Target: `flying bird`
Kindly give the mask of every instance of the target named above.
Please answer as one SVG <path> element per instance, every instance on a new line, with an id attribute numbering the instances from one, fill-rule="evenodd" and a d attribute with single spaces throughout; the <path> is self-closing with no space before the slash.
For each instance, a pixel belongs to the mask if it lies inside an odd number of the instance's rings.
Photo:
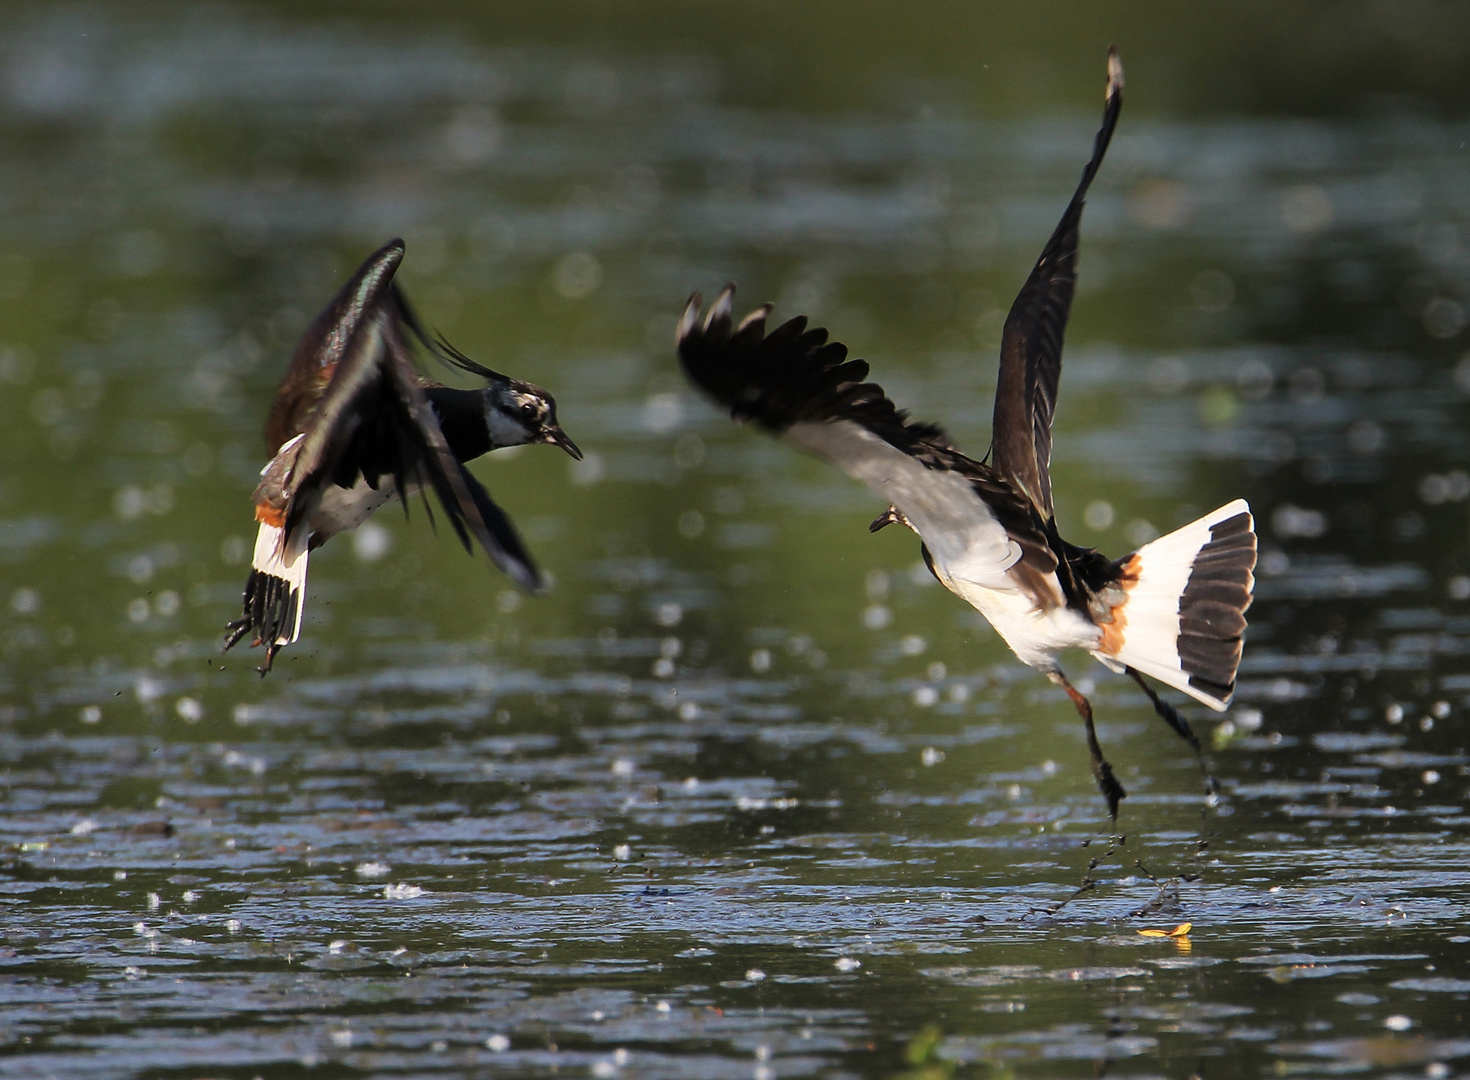
<path id="1" fill-rule="evenodd" d="M 272 454 L 252 498 L 259 527 L 240 618 L 227 624 L 226 650 L 247 636 L 267 650 L 259 673 L 267 675 L 280 648 L 297 640 L 301 629 L 309 553 L 338 533 L 354 529 L 382 505 L 433 489 L 466 551 L 477 541 L 498 567 L 528 591 L 542 589 L 542 578 L 511 522 L 464 464 L 492 450 L 531 443 L 556 444 L 577 460 L 582 453 L 557 422 L 555 401 L 545 390 L 486 368 L 425 331 L 393 278 L 406 250 L 396 238 L 371 256 L 304 332 L 270 410 L 264 434 Z M 485 380 L 479 389 L 455 389 L 422 377 L 414 365 L 414 339 L 444 364 Z"/>
<path id="2" fill-rule="evenodd" d="M 1233 695 L 1253 586 L 1256 544 L 1251 513 L 1244 500 L 1234 501 L 1116 561 L 1062 539 L 1056 522 L 1049 471 L 1052 423 L 1059 382 L 1064 332 L 1075 288 L 1080 221 L 1087 192 L 1107 149 L 1122 106 L 1123 71 L 1115 50 L 1109 50 L 1104 118 L 1079 184 L 1004 322 L 990 451 L 982 461 L 962 455 L 938 426 L 911 420 L 868 378 L 869 366 L 800 315 L 767 333 L 768 304 L 732 325 L 732 284 L 703 315 L 701 296 L 693 295 L 677 329 L 677 349 L 687 376 L 740 420 L 786 438 L 863 482 L 891 504 L 870 529 L 901 523 L 919 535 L 924 560 L 938 581 L 979 610 L 1023 662 L 1039 670 L 1067 693 L 1084 723 L 1092 770 L 1114 820 L 1125 792 L 1098 744 L 1091 704 L 1064 676 L 1057 655 L 1068 648 L 1086 649 L 1108 669 L 1131 676 L 1172 729 L 1200 750 L 1187 720 L 1145 681 L 1147 675 L 1220 712 Z"/>

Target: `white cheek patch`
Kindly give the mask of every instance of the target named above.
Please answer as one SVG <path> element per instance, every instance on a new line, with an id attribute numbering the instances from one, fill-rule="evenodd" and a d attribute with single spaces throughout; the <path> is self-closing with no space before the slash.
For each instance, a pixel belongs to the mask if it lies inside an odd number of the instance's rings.
<path id="1" fill-rule="evenodd" d="M 493 447 L 505 447 L 525 444 L 531 440 L 531 434 L 523 424 L 507 416 L 497 408 L 490 406 L 485 411 L 489 436 Z"/>

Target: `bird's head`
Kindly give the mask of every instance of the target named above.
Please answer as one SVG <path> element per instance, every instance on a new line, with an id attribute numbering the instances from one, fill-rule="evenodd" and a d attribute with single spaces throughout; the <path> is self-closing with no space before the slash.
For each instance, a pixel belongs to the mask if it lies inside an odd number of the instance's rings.
<path id="1" fill-rule="evenodd" d="M 507 376 L 471 359 L 448 343 L 442 336 L 433 339 L 423 330 L 401 293 L 396 295 L 400 308 L 413 331 L 437 358 L 446 365 L 485 379 L 487 383 L 483 390 L 484 414 L 492 449 L 538 443 L 559 446 L 577 461 L 583 458 L 582 452 L 561 428 L 556 418 L 555 399 L 541 387 Z"/>
<path id="2" fill-rule="evenodd" d="M 556 418 L 556 403 L 551 395 L 539 387 L 516 379 L 504 378 L 492 381 L 484 390 L 486 420 L 492 442 L 496 448 L 536 443 L 544 443 L 558 446 L 578 461 L 583 453 L 561 428 Z"/>

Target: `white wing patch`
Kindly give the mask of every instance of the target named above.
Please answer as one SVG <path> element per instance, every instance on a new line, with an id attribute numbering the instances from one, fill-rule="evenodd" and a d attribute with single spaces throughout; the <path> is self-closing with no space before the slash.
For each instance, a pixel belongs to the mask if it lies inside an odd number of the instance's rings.
<path id="1" fill-rule="evenodd" d="M 1022 549 L 1008 534 L 968 480 L 958 474 L 928 467 L 853 421 L 794 423 L 785 434 L 799 445 L 836 465 L 903 513 L 929 549 L 937 566 L 953 579 L 1000 589 L 1014 589 L 1005 573 L 1022 558 Z"/>

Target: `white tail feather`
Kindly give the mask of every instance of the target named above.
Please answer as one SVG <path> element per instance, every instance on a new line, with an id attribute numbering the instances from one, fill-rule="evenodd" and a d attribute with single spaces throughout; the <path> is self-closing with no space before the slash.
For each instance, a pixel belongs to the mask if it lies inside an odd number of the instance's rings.
<path id="1" fill-rule="evenodd" d="M 1126 565 L 1136 579 L 1125 583 L 1126 601 L 1114 609 L 1115 624 L 1105 626 L 1102 647 L 1092 655 L 1115 671 L 1128 666 L 1189 695 L 1218 712 L 1226 709 L 1230 695 L 1221 698 L 1191 683 L 1192 674 L 1180 657 L 1181 601 L 1200 551 L 1211 543 L 1213 526 L 1250 511 L 1244 500 L 1236 500 L 1203 517 L 1142 547 Z M 1253 581 L 1249 568 L 1235 569 L 1234 578 L 1244 577 L 1244 605 L 1248 605 Z M 1253 537 L 1250 543 L 1250 562 L 1254 560 Z M 1233 663 L 1229 678 L 1234 683 Z"/>
<path id="2" fill-rule="evenodd" d="M 282 528 L 261 522 L 253 554 L 252 566 L 256 571 L 287 582 L 295 608 L 290 637 L 279 636 L 275 643 L 281 646 L 292 643 L 299 639 L 306 586 L 308 555 L 306 543 L 291 546 L 300 550 L 288 550 Z"/>

